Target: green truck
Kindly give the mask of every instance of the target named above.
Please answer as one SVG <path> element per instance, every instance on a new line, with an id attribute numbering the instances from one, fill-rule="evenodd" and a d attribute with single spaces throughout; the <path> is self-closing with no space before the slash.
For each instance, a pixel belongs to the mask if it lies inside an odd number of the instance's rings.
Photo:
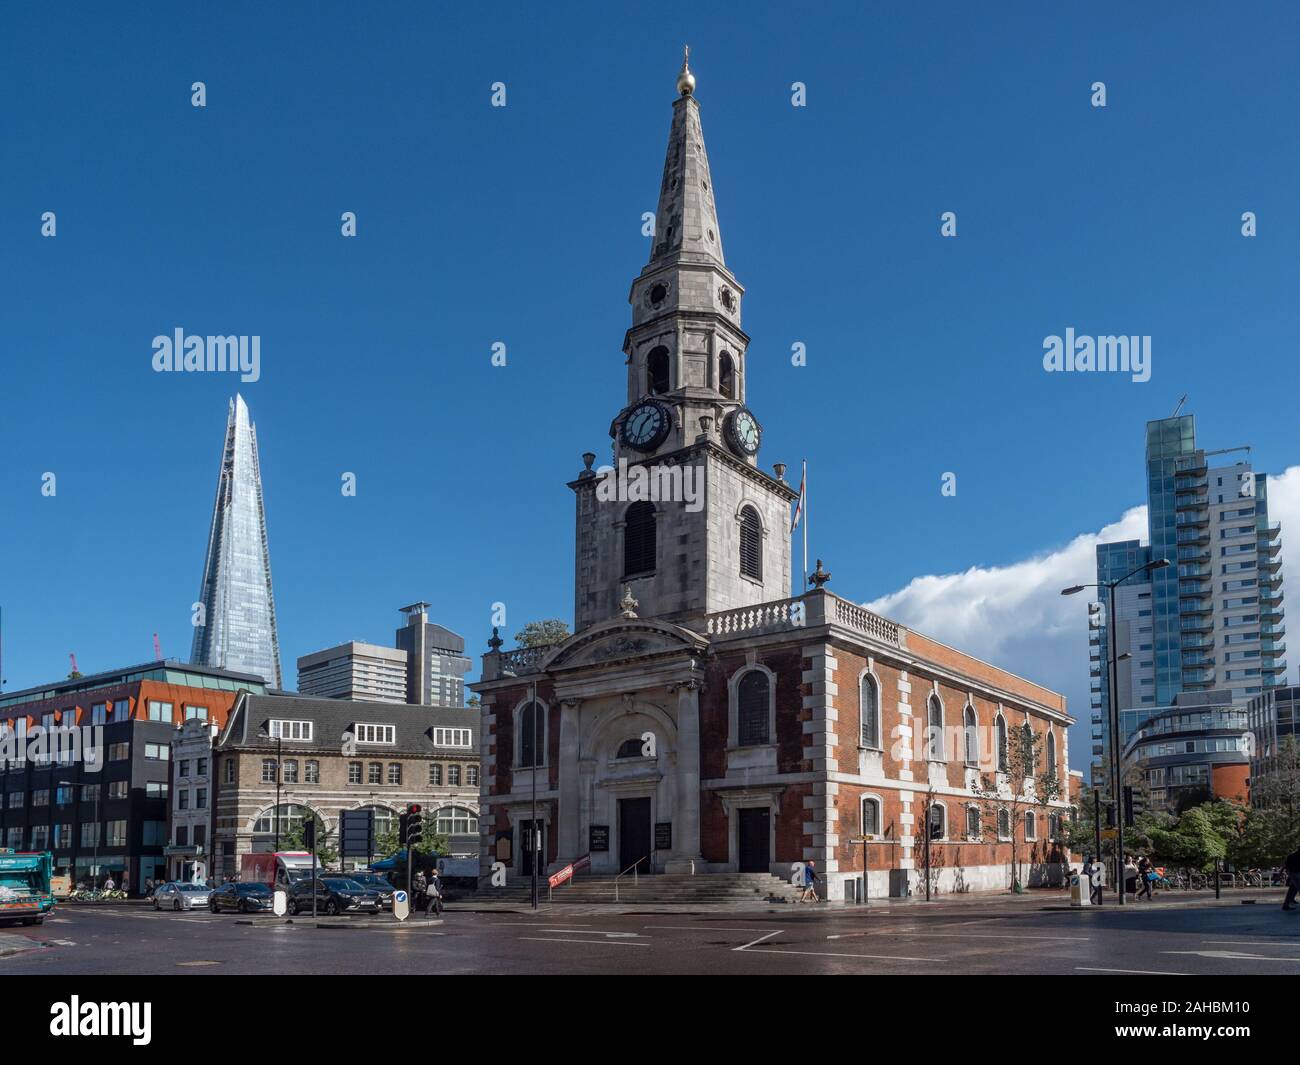
<path id="1" fill-rule="evenodd" d="M 52 890 L 53 855 L 48 852 L 18 852 L 0 848 L 0 923 L 17 921 L 27 925 L 43 923 L 46 916 L 53 911 L 55 902 Z"/>

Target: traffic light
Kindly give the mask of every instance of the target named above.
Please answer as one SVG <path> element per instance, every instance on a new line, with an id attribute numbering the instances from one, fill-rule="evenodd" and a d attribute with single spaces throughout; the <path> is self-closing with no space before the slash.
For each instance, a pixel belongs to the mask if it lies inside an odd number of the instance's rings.
<path id="1" fill-rule="evenodd" d="M 1135 817 L 1144 813 L 1144 802 L 1141 795 L 1136 794 L 1132 786 L 1125 786 L 1123 790 L 1124 796 L 1124 823 L 1126 827 L 1132 827 L 1135 822 Z"/>
<path id="2" fill-rule="evenodd" d="M 314 818 L 308 817 L 303 823 L 303 832 L 304 844 L 309 851 L 314 851 L 316 846 L 316 826 Z"/>
<path id="3" fill-rule="evenodd" d="M 423 834 L 423 821 L 420 804 L 412 804 L 407 806 L 407 812 L 403 817 L 406 823 L 401 827 L 403 843 L 412 850 L 422 842 Z"/>
<path id="4" fill-rule="evenodd" d="M 1106 822 L 1105 828 L 1112 829 L 1116 827 L 1116 814 L 1115 805 L 1112 801 L 1105 804 Z"/>

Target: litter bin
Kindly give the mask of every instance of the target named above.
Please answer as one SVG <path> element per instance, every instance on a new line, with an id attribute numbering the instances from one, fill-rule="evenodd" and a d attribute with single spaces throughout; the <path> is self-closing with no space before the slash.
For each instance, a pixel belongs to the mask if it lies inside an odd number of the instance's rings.
<path id="1" fill-rule="evenodd" d="M 1072 873 L 1070 878 L 1071 906 L 1075 908 L 1091 907 L 1091 885 L 1090 878 L 1078 874 Z"/>

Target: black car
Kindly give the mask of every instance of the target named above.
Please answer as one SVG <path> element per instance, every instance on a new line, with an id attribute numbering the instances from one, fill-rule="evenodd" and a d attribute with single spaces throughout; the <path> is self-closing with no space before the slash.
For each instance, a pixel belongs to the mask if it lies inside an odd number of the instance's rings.
<path id="1" fill-rule="evenodd" d="M 327 875 L 316 879 L 306 878 L 298 881 L 288 891 L 288 909 L 291 916 L 303 912 L 311 912 L 313 887 L 316 895 L 316 912 L 330 915 L 347 914 L 378 914 L 381 908 L 379 892 L 366 887 L 349 877 L 341 875 Z"/>
<path id="2" fill-rule="evenodd" d="M 348 878 L 356 881 L 364 887 L 379 892 L 381 909 L 392 910 L 393 903 L 394 885 L 380 873 L 365 871 L 355 871 L 347 874 Z"/>
<path id="3" fill-rule="evenodd" d="M 248 914 L 273 911 L 274 893 L 268 885 L 254 882 L 231 882 L 223 885 L 213 891 L 209 898 L 209 909 L 211 913 L 232 912 Z"/>

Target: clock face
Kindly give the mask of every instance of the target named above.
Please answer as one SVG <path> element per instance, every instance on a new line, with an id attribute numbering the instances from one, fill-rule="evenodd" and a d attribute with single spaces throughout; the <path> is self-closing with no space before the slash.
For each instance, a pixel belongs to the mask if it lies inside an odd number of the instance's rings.
<path id="1" fill-rule="evenodd" d="M 670 415 L 668 410 L 663 404 L 653 401 L 645 401 L 638 404 L 631 409 L 624 420 L 622 428 L 622 435 L 624 443 L 631 447 L 644 451 L 654 450 L 667 436 L 670 426 Z"/>
<path id="2" fill-rule="evenodd" d="M 729 442 L 735 451 L 752 456 L 758 452 L 761 436 L 761 427 L 751 412 L 743 407 L 732 412 L 727 421 L 727 434 Z"/>

